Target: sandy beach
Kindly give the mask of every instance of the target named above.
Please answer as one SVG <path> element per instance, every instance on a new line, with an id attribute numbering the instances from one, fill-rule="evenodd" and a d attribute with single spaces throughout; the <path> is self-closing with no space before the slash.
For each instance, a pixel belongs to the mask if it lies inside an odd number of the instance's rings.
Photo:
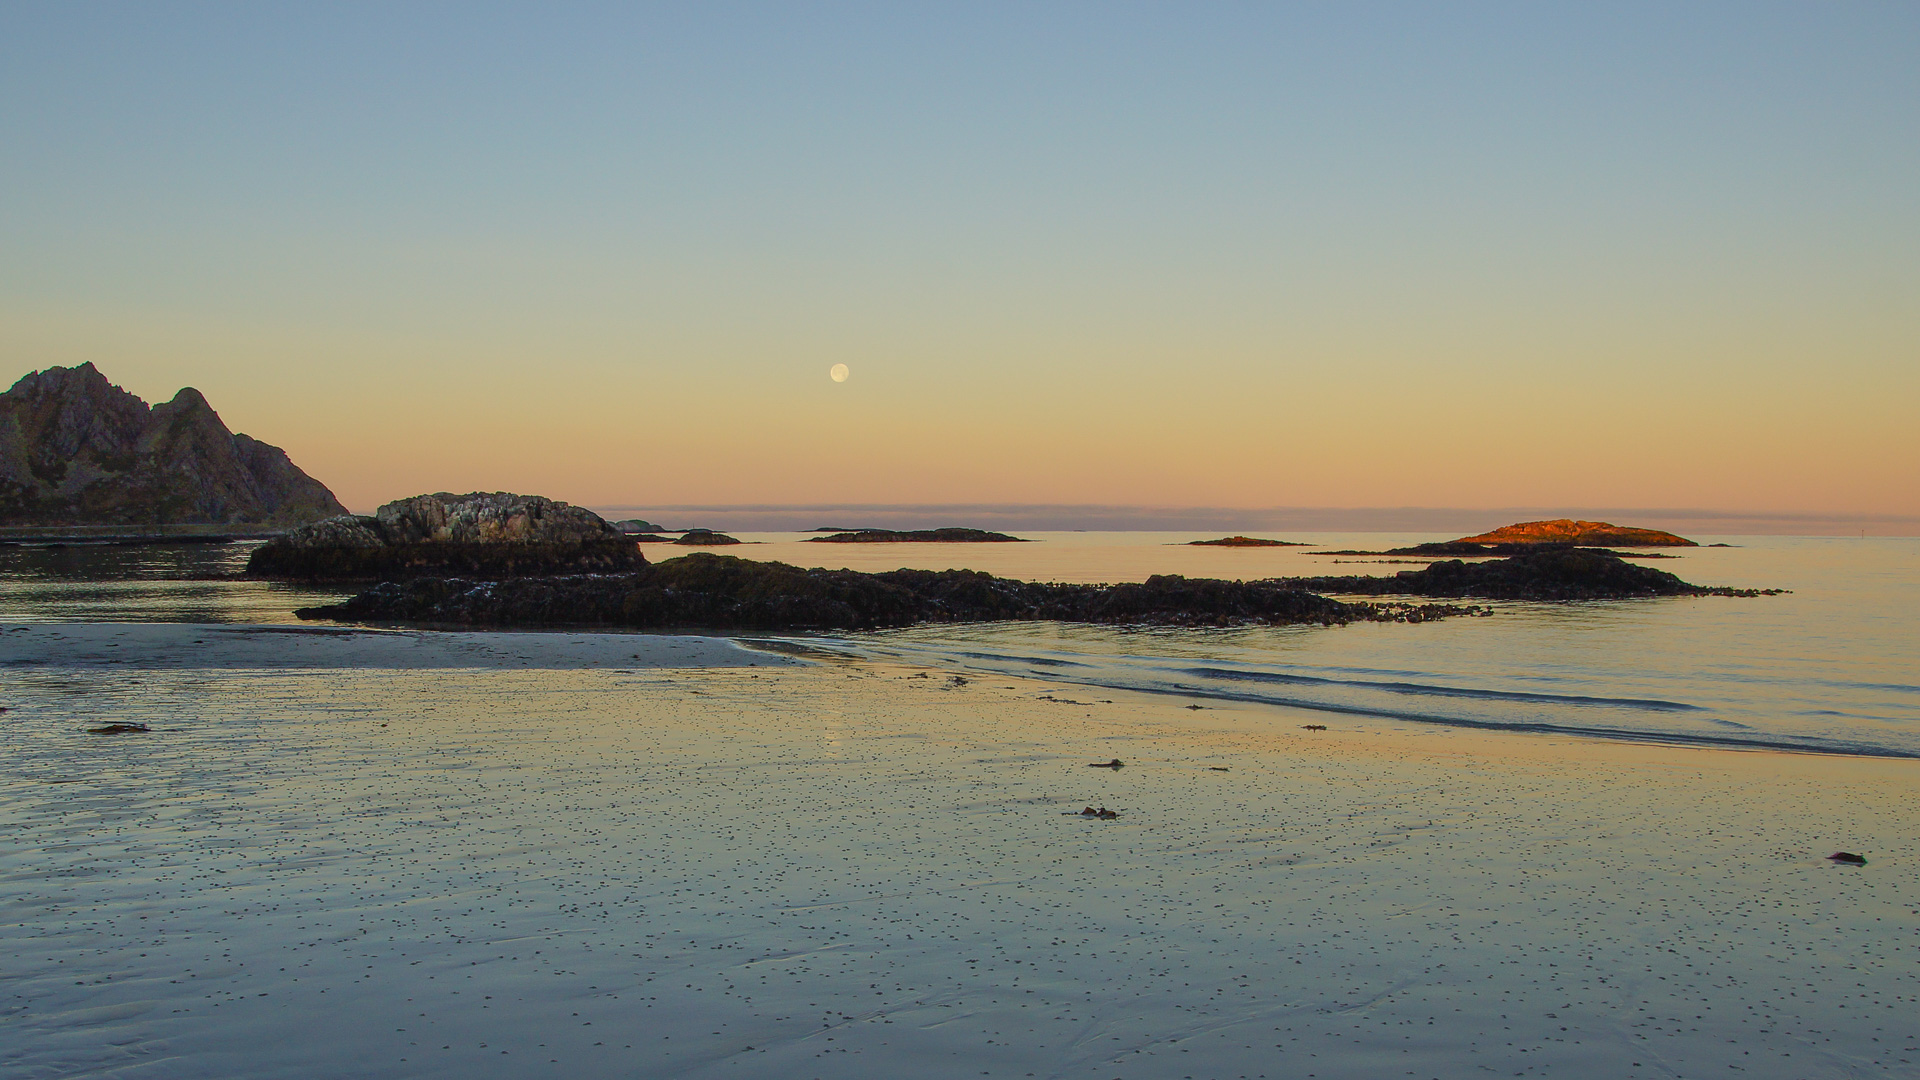
<path id="1" fill-rule="evenodd" d="M 12 1076 L 1029 1076 L 1058 1077 L 1910 1076 L 1920 1058 L 1920 928 L 1913 821 L 1920 820 L 1920 766 L 1910 761 L 1684 749 L 1454 730 L 1070 688 L 869 663 L 800 661 L 715 640 L 633 635 L 334 634 L 206 627 L 48 624 L 7 630 L 1 885 L 0 1070 Z M 149 735 L 87 735 L 112 720 L 149 723 Z M 1823 856 L 1842 848 L 1868 855 L 1866 867 L 1832 866 Z M 1119 811 L 1112 821 L 1078 816 L 1086 805 Z"/>

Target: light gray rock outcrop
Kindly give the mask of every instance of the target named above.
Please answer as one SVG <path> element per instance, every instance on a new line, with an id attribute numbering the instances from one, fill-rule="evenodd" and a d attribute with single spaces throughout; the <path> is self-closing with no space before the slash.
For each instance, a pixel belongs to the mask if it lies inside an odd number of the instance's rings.
<path id="1" fill-rule="evenodd" d="M 500 492 L 455 494 L 441 492 L 397 500 L 381 506 L 374 515 L 342 515 L 295 529 L 254 551 L 247 569 L 252 575 L 309 579 L 353 579 L 455 572 L 490 578 L 628 570 L 646 564 L 634 542 L 591 511 L 547 498 Z"/>

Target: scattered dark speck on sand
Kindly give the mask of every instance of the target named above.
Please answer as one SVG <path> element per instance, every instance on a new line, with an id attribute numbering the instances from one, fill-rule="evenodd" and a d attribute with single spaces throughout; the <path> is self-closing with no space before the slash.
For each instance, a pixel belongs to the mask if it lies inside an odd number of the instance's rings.
<path id="1" fill-rule="evenodd" d="M 117 722 L 86 729 L 89 734 L 147 733 L 151 731 L 150 727 L 144 723 L 127 723 Z"/>

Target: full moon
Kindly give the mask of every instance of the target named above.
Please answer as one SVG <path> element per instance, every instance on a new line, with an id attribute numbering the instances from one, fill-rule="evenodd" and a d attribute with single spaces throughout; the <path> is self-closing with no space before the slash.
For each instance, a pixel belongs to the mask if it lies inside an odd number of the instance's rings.
<path id="1" fill-rule="evenodd" d="M 844 382 L 848 379 L 850 372 L 848 366 L 842 362 L 831 366 L 829 373 L 832 380 L 837 383 Z"/>

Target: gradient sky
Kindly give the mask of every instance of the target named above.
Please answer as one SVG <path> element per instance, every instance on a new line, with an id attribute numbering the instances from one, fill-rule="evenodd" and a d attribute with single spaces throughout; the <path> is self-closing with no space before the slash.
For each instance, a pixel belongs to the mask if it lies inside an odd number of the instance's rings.
<path id="1" fill-rule="evenodd" d="M 0 385 L 32 369 L 88 361 L 151 402 L 196 385 L 233 427 L 281 445 L 357 510 L 422 490 L 509 489 L 595 504 L 1045 502 L 1233 506 L 1679 506 L 1920 515 L 1920 9 L 1894 4 L 984 4 L 928 5 L 6 4 L 0 19 Z"/>

